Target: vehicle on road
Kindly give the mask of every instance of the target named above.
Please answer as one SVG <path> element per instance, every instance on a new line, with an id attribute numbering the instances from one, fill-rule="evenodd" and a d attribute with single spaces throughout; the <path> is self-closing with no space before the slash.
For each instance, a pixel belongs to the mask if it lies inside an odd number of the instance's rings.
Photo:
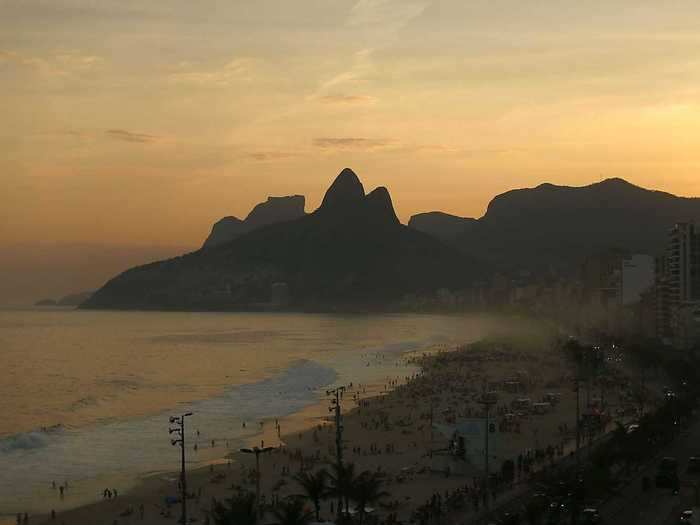
<path id="1" fill-rule="evenodd" d="M 581 514 L 579 523 L 583 525 L 591 525 L 600 524 L 602 521 L 599 511 L 595 508 L 584 508 Z"/>
<path id="2" fill-rule="evenodd" d="M 674 488 L 679 484 L 678 473 L 678 463 L 676 459 L 672 457 L 664 457 L 660 462 L 655 479 L 655 485 L 659 488 Z"/>
<path id="3" fill-rule="evenodd" d="M 690 510 L 686 510 L 682 512 L 679 519 L 679 523 L 683 525 L 690 524 L 693 522 L 693 512 L 691 508 Z"/>
<path id="4" fill-rule="evenodd" d="M 687 467 L 686 472 L 689 474 L 696 474 L 700 473 L 700 456 L 693 456 L 689 458 Z"/>
<path id="5" fill-rule="evenodd" d="M 499 520 L 498 525 L 519 525 L 521 522 L 519 514 L 514 514 L 506 512 L 503 517 Z"/>

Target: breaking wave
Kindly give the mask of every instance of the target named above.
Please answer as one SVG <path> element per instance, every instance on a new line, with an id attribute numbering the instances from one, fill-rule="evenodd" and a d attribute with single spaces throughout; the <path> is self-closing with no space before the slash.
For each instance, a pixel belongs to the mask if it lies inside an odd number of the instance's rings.
<path id="1" fill-rule="evenodd" d="M 0 439 L 0 453 L 7 453 L 19 450 L 31 450 L 46 447 L 49 441 L 49 437 L 46 432 L 38 431 L 31 431 L 33 432 L 22 433 L 13 435 Z"/>

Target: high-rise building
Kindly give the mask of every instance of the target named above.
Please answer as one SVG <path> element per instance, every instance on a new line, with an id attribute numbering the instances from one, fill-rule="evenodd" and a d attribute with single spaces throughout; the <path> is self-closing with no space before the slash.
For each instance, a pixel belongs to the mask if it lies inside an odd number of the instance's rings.
<path id="1" fill-rule="evenodd" d="M 694 223 L 677 223 L 669 233 L 669 241 L 666 255 L 668 264 L 669 305 L 673 308 L 687 302 L 700 299 L 700 272 L 698 267 L 700 255 L 700 236 L 696 231 Z"/>
<path id="2" fill-rule="evenodd" d="M 700 232 L 693 223 L 678 223 L 669 231 L 668 244 L 665 254 L 656 261 L 655 282 L 656 294 L 657 334 L 661 337 L 669 338 L 677 343 L 682 340 L 682 347 L 686 348 L 699 343 L 694 336 L 688 338 L 688 334 L 700 333 L 695 326 L 689 325 L 700 321 L 695 313 L 700 302 Z"/>

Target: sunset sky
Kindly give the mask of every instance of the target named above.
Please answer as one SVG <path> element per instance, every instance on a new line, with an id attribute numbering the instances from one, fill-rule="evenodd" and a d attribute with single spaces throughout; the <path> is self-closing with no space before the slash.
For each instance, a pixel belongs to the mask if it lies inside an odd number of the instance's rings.
<path id="1" fill-rule="evenodd" d="M 353 167 L 368 188 L 387 185 L 402 221 L 414 213 L 437 209 L 465 216 L 480 216 L 495 193 L 545 182 L 580 186 L 612 176 L 681 195 L 700 196 L 700 3 L 695 0 L 667 2 L 641 0 L 537 1 L 507 0 L 139 0 L 0 0 L 0 251 L 14 260 L 2 278 L 20 274 L 31 245 L 51 245 L 54 254 L 86 245 L 113 245 L 126 251 L 200 246 L 214 221 L 225 215 L 245 216 L 252 206 L 270 195 L 305 194 L 308 212 L 315 208 L 333 177 L 345 166 Z M 76 292 L 77 282 L 50 289 Z"/>

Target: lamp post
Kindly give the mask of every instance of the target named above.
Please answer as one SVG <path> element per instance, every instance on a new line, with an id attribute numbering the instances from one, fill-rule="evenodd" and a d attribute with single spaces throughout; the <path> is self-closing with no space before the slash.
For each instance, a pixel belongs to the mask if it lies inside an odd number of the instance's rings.
<path id="1" fill-rule="evenodd" d="M 333 389 L 327 390 L 326 394 L 332 397 L 329 412 L 334 412 L 335 417 L 336 435 L 336 458 L 338 471 L 337 474 L 339 476 L 343 475 L 342 450 L 343 446 L 342 441 L 342 433 L 343 429 L 341 415 L 341 397 L 345 389 L 344 385 Z M 339 494 L 338 507 L 338 521 L 341 521 L 342 515 L 343 499 L 342 494 Z"/>
<path id="2" fill-rule="evenodd" d="M 256 523 L 259 525 L 261 520 L 260 509 L 260 467 L 259 458 L 261 453 L 265 453 L 269 452 L 275 448 L 273 447 L 258 447 L 257 446 L 250 448 L 241 448 L 240 452 L 248 454 L 254 454 L 256 462 Z"/>
<path id="3" fill-rule="evenodd" d="M 485 391 L 478 403 L 484 406 L 485 410 L 485 447 L 484 451 L 485 469 L 485 488 L 487 492 L 486 503 L 486 509 L 489 505 L 490 475 L 489 454 L 489 444 L 490 422 L 489 424 L 490 416 L 490 407 L 496 404 L 496 400 L 493 398 Z"/>
<path id="4" fill-rule="evenodd" d="M 575 452 L 577 471 L 580 470 L 580 407 L 580 384 L 579 379 L 577 376 L 575 379 L 576 405 L 576 437 Z"/>
<path id="5" fill-rule="evenodd" d="M 178 425 L 173 428 L 169 428 L 169 435 L 174 433 L 177 437 L 171 440 L 172 446 L 181 446 L 181 503 L 182 507 L 181 524 L 186 525 L 187 521 L 187 496 L 186 481 L 185 458 L 185 418 L 191 416 L 192 416 L 192 411 L 178 416 L 171 416 L 168 423 Z"/>
<path id="6" fill-rule="evenodd" d="M 336 457 L 338 465 L 342 468 L 342 431 L 343 429 L 341 419 L 341 405 L 340 403 L 342 394 L 345 390 L 345 386 L 341 386 L 334 389 L 329 390 L 325 393 L 330 396 L 333 396 L 331 400 L 331 407 L 329 407 L 329 412 L 334 412 L 336 429 Z"/>

